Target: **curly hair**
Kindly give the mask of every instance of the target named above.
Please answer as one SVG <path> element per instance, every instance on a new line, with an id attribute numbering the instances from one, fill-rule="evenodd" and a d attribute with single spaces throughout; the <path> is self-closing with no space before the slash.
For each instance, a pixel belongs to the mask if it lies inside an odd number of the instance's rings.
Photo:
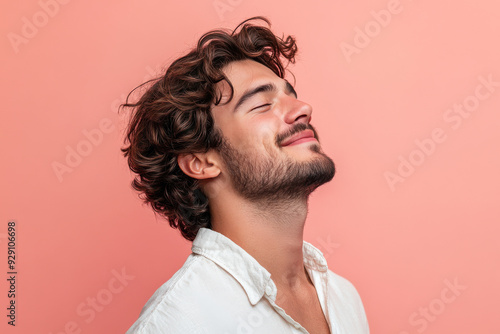
<path id="1" fill-rule="evenodd" d="M 270 28 L 270 21 L 264 17 L 258 16 L 247 19 L 239 24 L 232 32 L 220 29 L 209 31 L 200 38 L 196 46 L 189 53 L 173 62 L 162 76 L 145 82 L 132 90 L 120 108 L 129 107 L 134 111 L 129 122 L 125 140 L 129 145 L 121 149 L 128 161 L 129 168 L 137 174 L 132 182 L 132 187 L 139 192 L 142 200 L 150 204 L 155 212 L 166 218 L 172 228 L 178 228 L 185 239 L 193 241 L 200 227 L 211 228 L 209 201 L 200 187 L 198 180 L 188 176 L 178 167 L 177 158 L 179 154 L 203 152 L 220 147 L 223 137 L 219 129 L 215 127 L 211 112 L 211 106 L 221 104 L 222 93 L 216 89 L 216 84 L 224 80 L 229 84 L 231 92 L 228 102 L 233 98 L 234 88 L 221 69 L 231 62 L 248 59 L 256 61 L 268 67 L 280 78 L 284 78 L 286 69 L 281 60 L 282 56 L 289 61 L 286 65 L 294 63 L 297 50 L 295 38 L 289 35 L 286 39 L 277 36 L 267 27 L 250 24 L 249 20 L 264 20 Z M 129 98 L 134 91 L 147 84 L 151 84 L 136 103 L 130 103 Z"/>

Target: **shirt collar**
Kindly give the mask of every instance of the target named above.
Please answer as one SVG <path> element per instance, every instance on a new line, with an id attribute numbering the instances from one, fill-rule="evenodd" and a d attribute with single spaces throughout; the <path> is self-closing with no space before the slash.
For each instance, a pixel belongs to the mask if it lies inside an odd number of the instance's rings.
<path id="1" fill-rule="evenodd" d="M 254 305 L 261 299 L 272 275 L 254 258 L 238 245 L 230 239 L 224 235 L 208 228 L 200 228 L 194 240 L 191 248 L 192 252 L 203 256 L 214 262 L 234 277 L 241 285 L 244 289 L 248 297 L 251 304 Z M 324 272 L 328 270 L 327 263 L 321 251 L 308 242 L 303 241 L 303 259 L 305 267 L 309 269 Z"/>

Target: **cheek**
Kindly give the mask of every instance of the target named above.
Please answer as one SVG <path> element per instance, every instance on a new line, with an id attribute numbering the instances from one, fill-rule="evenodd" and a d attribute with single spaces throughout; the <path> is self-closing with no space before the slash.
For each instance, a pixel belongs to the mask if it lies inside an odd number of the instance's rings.
<path id="1" fill-rule="evenodd" d="M 276 149 L 275 140 L 277 133 L 277 124 L 274 124 L 273 120 L 265 119 L 267 115 L 261 114 L 254 117 L 247 117 L 239 119 L 218 117 L 220 118 L 215 118 L 215 124 L 221 129 L 223 134 L 235 148 L 249 152 L 262 152 L 263 147 L 267 151 Z"/>
<path id="2" fill-rule="evenodd" d="M 237 136 L 241 137 L 242 142 L 245 142 L 247 146 L 253 146 L 257 150 L 261 150 L 264 148 L 269 151 L 270 150 L 275 149 L 275 139 L 276 133 L 273 126 L 269 124 L 263 123 L 256 123 L 248 122 L 245 127 L 241 128 Z"/>
<path id="3" fill-rule="evenodd" d="M 274 140 L 276 133 L 277 126 L 272 119 L 266 119 L 266 115 L 256 115 L 258 116 L 247 120 L 244 123 L 244 127 L 243 131 L 250 133 L 253 137 L 262 139 L 259 141 L 266 141 L 270 139 Z"/>
<path id="4" fill-rule="evenodd" d="M 241 136 L 242 129 L 240 125 L 236 122 L 227 117 L 215 116 L 214 118 L 215 126 L 221 130 L 222 134 L 231 144 L 235 144 L 240 139 L 237 137 Z"/>

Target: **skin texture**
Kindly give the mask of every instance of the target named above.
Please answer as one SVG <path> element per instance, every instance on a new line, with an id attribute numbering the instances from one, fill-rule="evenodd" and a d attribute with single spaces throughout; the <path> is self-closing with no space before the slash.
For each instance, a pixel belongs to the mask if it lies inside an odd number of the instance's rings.
<path id="1" fill-rule="evenodd" d="M 234 98 L 228 103 L 231 87 L 223 80 L 218 86 L 223 96 L 221 103 L 211 109 L 215 124 L 225 139 L 221 148 L 203 153 L 184 154 L 178 157 L 179 167 L 188 175 L 199 180 L 202 189 L 209 199 L 212 228 L 228 237 L 250 254 L 269 272 L 278 289 L 276 303 L 312 333 L 330 333 L 319 303 L 315 289 L 304 268 L 302 249 L 304 224 L 307 216 L 307 203 L 309 194 L 320 185 L 331 180 L 335 173 L 334 162 L 322 152 L 316 132 L 310 124 L 312 109 L 310 105 L 297 99 L 294 93 L 285 87 L 286 82 L 265 66 L 252 60 L 243 60 L 230 63 L 223 70 L 234 87 Z M 257 93 L 234 111 L 235 104 L 246 90 L 268 83 L 274 84 L 277 90 Z M 312 130 L 316 139 L 290 145 L 283 145 L 290 136 L 306 130 Z"/>

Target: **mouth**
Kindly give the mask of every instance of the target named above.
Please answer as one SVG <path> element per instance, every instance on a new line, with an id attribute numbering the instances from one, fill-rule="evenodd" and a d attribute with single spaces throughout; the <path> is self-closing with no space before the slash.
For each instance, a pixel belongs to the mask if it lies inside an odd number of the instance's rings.
<path id="1" fill-rule="evenodd" d="M 317 141 L 312 130 L 308 129 L 307 129 L 290 137 L 283 142 L 281 146 L 289 146 L 296 145 L 307 142 L 312 141 Z"/>

